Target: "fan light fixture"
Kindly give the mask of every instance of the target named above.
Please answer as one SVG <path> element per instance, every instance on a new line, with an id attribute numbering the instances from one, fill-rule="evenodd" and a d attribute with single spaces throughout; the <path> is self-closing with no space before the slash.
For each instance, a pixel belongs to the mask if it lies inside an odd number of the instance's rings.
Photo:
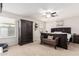
<path id="1" fill-rule="evenodd" d="M 55 17 L 57 15 L 56 12 L 51 9 L 45 10 L 41 9 L 40 13 L 44 16 L 48 18 L 49 17 Z"/>

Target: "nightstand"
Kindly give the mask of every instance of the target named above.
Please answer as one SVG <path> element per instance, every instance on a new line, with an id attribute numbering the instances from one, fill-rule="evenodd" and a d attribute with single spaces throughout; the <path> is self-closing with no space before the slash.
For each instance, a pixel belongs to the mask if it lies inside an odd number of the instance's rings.
<path id="1" fill-rule="evenodd" d="M 72 42 L 74 43 L 78 43 L 79 45 L 79 35 L 75 34 L 74 34 L 72 38 Z"/>

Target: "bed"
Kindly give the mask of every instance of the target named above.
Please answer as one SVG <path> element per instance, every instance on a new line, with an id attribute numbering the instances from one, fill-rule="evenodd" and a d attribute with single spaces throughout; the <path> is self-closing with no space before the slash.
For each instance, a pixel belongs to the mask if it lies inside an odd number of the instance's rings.
<path id="1" fill-rule="evenodd" d="M 71 38 L 71 28 L 69 27 L 62 27 L 58 28 L 52 28 L 51 31 L 52 34 L 67 34 L 67 41 L 69 42 Z"/>
<path id="2" fill-rule="evenodd" d="M 68 42 L 70 41 L 71 35 L 71 28 L 69 27 L 65 27 L 63 28 L 53 28 L 51 29 L 51 33 L 41 33 L 41 36 L 44 36 L 42 37 L 46 38 L 50 35 L 51 37 L 53 35 L 55 37 L 59 37 L 60 38 L 57 46 L 65 49 L 68 49 Z M 42 38 L 41 38 L 41 42 L 42 42 Z"/>
<path id="3" fill-rule="evenodd" d="M 59 45 L 63 47 L 63 48 L 68 49 L 68 44 L 71 38 L 71 28 L 69 27 L 61 27 L 57 28 L 51 28 L 51 33 L 59 36 L 61 39 L 61 41 Z M 61 36 L 62 37 L 60 37 L 60 36 Z M 61 44 L 62 45 L 60 45 L 60 44 Z"/>

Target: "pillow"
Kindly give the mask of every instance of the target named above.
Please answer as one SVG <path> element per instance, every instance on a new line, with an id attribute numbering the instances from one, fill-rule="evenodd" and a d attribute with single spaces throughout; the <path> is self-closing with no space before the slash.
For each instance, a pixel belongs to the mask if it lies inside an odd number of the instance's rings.
<path id="1" fill-rule="evenodd" d="M 53 32 L 59 34 L 63 32 Z"/>
<path id="2" fill-rule="evenodd" d="M 53 36 L 47 36 L 49 37 L 47 38 L 52 40 L 53 38 Z"/>

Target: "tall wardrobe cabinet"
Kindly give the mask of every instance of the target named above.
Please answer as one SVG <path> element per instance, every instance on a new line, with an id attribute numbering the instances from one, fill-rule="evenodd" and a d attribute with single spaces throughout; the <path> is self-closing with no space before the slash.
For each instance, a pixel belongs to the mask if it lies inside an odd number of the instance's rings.
<path id="1" fill-rule="evenodd" d="M 19 39 L 18 37 L 18 43 L 19 45 L 23 45 L 27 43 L 33 42 L 33 22 L 31 21 L 29 21 L 21 19 L 18 24 L 19 24 L 18 28 L 18 32 L 19 36 L 18 35 Z"/>

